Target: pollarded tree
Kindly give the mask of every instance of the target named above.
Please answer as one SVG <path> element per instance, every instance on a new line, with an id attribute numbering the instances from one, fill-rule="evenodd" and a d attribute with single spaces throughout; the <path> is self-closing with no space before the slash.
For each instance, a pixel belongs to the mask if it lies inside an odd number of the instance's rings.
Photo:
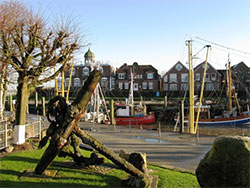
<path id="1" fill-rule="evenodd" d="M 75 52 L 79 49 L 80 43 L 80 38 L 75 27 L 70 27 L 70 23 L 66 23 L 62 20 L 61 24 L 55 24 L 54 27 L 50 26 L 48 21 L 38 14 L 34 14 L 31 10 L 25 7 L 25 5 L 18 1 L 3 1 L 0 5 L 0 62 L 5 62 L 9 64 L 17 71 L 18 75 L 16 118 L 16 125 L 24 125 L 26 122 L 26 111 L 29 97 L 36 87 L 55 78 L 62 70 L 66 69 Z M 57 72 L 48 74 L 48 72 L 55 66 L 57 67 Z"/>

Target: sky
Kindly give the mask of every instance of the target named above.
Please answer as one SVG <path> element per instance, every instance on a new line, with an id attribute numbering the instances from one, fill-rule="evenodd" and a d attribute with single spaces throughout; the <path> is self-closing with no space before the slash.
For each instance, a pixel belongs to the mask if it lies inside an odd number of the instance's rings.
<path id="1" fill-rule="evenodd" d="M 250 0 L 211 0 L 207 1 L 203 0 L 22 0 L 26 5 L 31 7 L 35 10 L 42 10 L 43 14 L 50 18 L 63 15 L 68 17 L 80 26 L 82 34 L 86 35 L 86 40 L 98 61 L 108 62 L 115 67 L 119 67 L 125 63 L 130 64 L 137 61 L 139 65 L 153 65 L 162 74 L 168 70 L 179 60 L 185 65 L 187 61 L 187 47 L 185 41 L 192 39 L 192 52 L 198 56 L 194 61 L 194 66 L 199 63 L 205 60 L 206 49 L 200 50 L 207 44 L 211 44 L 211 51 L 209 51 L 209 61 L 215 68 L 220 69 L 224 68 L 228 58 L 228 53 L 230 53 L 230 59 L 233 65 L 243 61 L 250 67 Z M 84 60 L 84 49 L 82 54 L 77 57 L 78 60 Z M 228 48 L 219 46 L 220 44 Z M 243 51 L 248 53 L 237 52 Z"/>

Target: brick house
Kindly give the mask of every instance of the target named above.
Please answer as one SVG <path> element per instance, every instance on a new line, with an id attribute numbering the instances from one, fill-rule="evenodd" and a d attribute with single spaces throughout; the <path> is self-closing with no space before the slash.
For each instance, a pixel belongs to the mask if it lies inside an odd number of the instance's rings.
<path id="1" fill-rule="evenodd" d="M 184 65 L 179 61 L 178 61 L 175 65 L 166 72 L 162 77 L 162 91 L 183 91 L 188 90 L 188 72 L 189 72 L 186 66 Z"/>
<path id="2" fill-rule="evenodd" d="M 206 76 L 205 82 L 204 91 L 216 91 L 221 90 L 221 80 L 222 76 L 211 64 L 207 63 L 207 67 Z M 200 91 L 202 83 L 204 70 L 205 64 L 205 62 L 201 63 L 194 68 L 194 80 L 195 84 L 194 87 L 195 91 Z"/>
<path id="3" fill-rule="evenodd" d="M 236 92 L 246 92 L 246 89 L 249 93 L 250 91 L 250 70 L 248 66 L 243 62 L 241 62 L 231 67 L 232 73 L 232 77 L 234 85 L 236 89 Z"/>
<path id="4" fill-rule="evenodd" d="M 133 65 L 127 65 L 126 63 L 121 66 L 116 72 L 115 89 L 118 91 L 124 91 L 125 93 L 129 91 L 130 87 L 131 72 L 133 72 L 134 78 L 134 83 L 133 87 L 134 91 L 140 94 L 150 93 L 154 92 L 159 91 L 160 87 L 160 75 L 158 74 L 158 70 L 156 69 L 151 65 L 140 65 L 139 66 L 137 62 L 134 62 Z"/>

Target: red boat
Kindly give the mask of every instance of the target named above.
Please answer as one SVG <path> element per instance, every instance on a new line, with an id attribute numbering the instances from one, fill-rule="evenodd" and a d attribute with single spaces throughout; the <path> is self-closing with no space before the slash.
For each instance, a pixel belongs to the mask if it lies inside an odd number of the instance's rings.
<path id="1" fill-rule="evenodd" d="M 155 123 L 155 117 L 153 113 L 150 114 L 146 116 L 140 117 L 117 117 L 115 118 L 116 124 L 117 125 L 144 125 L 151 124 Z"/>

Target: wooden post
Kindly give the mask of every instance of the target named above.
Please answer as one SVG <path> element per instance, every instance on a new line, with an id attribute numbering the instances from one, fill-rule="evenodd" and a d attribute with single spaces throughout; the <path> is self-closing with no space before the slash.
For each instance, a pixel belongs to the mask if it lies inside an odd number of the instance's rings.
<path id="1" fill-rule="evenodd" d="M 36 114 L 40 113 L 38 111 L 38 92 L 35 92 L 35 108 Z"/>
<path id="2" fill-rule="evenodd" d="M 161 137 L 161 123 L 159 121 L 158 128 L 158 136 Z"/>
<path id="3" fill-rule="evenodd" d="M 45 116 L 46 116 L 46 108 L 45 103 L 46 105 L 45 98 L 46 97 L 42 97 L 42 115 Z"/>
<path id="4" fill-rule="evenodd" d="M 8 143 L 8 137 L 7 130 L 8 132 L 7 127 L 7 119 L 5 122 L 5 129 L 4 127 L 5 131 L 4 133 L 5 137 L 5 146 L 7 149 Z"/>
<path id="5" fill-rule="evenodd" d="M 12 99 L 12 95 L 10 95 L 9 98 L 9 104 L 10 112 L 13 112 L 13 106 Z"/>
<path id="6" fill-rule="evenodd" d="M 41 117 L 39 117 L 38 120 L 38 130 L 39 140 L 41 140 L 42 136 L 41 122 Z"/>
<path id="7" fill-rule="evenodd" d="M 180 115 L 179 119 L 180 125 L 180 133 L 183 133 L 184 131 L 184 102 L 182 99 L 180 107 Z"/>
<path id="8" fill-rule="evenodd" d="M 167 108 L 167 96 L 168 95 L 164 96 L 164 107 Z"/>

